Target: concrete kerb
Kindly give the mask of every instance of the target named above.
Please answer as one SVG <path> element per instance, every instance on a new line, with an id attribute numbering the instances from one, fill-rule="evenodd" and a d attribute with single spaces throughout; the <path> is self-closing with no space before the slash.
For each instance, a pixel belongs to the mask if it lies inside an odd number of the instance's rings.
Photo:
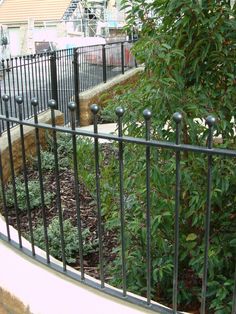
<path id="1" fill-rule="evenodd" d="M 74 280 L 48 267 L 25 255 L 20 251 L 14 248 L 9 244 L 1 239 L 2 234 L 6 235 L 6 227 L 4 219 L 0 215 L 0 253 L 1 257 L 0 261 L 1 277 L 0 287 L 21 301 L 34 314 L 77 314 L 81 313 L 106 314 L 117 314 L 124 313 L 131 314 L 152 313 L 148 310 L 110 296 Z M 16 230 L 10 226 L 11 240 L 17 242 L 18 235 Z M 37 256 L 46 257 L 45 252 L 36 247 L 36 252 Z M 22 238 L 23 247 L 30 249 L 31 245 L 26 239 Z M 51 262 L 56 264 L 62 266 L 61 262 L 50 256 Z M 78 271 L 68 266 L 67 270 L 76 274 L 80 274 Z M 86 279 L 99 283 L 96 279 L 86 275 Z"/>

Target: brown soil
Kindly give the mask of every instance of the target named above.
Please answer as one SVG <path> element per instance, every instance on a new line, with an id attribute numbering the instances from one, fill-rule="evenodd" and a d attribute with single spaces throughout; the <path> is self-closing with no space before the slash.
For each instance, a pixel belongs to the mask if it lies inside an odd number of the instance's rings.
<path id="1" fill-rule="evenodd" d="M 66 170 L 60 173 L 60 187 L 61 203 L 64 219 L 70 219 L 73 225 L 77 226 L 77 216 L 73 172 L 70 170 Z M 82 229 L 89 228 L 90 233 L 88 241 L 93 241 L 98 238 L 97 231 L 97 214 L 95 201 L 82 183 L 80 182 L 79 191 L 81 218 Z M 51 222 L 54 217 L 58 215 L 58 212 L 56 204 L 56 181 L 53 173 L 49 173 L 44 176 L 44 190 L 52 192 L 55 196 L 51 204 L 46 208 L 47 218 L 47 226 Z M 103 251 L 105 263 L 108 263 L 116 257 L 112 252 L 113 248 L 117 245 L 117 240 L 114 232 L 108 231 L 103 229 L 103 245 L 104 251 Z M 84 267 L 86 274 L 90 275 L 96 278 L 99 278 L 99 260 L 98 247 L 95 252 L 84 257 Z M 29 234 L 29 225 L 27 212 L 21 211 L 19 216 L 22 234 Z M 34 229 L 42 220 L 42 208 L 36 208 L 31 211 L 32 224 Z M 17 229 L 16 217 L 14 208 L 9 208 L 9 223 Z M 38 180 L 38 173 L 35 171 L 31 171 L 28 176 L 28 180 Z M 71 266 L 78 270 L 80 269 L 79 258 L 79 254 L 76 258 L 76 263 Z"/>
<path id="2" fill-rule="evenodd" d="M 72 170 L 66 170 L 60 173 L 60 187 L 61 203 L 63 211 L 63 218 L 66 219 L 70 218 L 71 222 L 75 227 L 77 224 L 77 216 L 75 195 L 74 188 L 74 179 Z M 98 238 L 97 231 L 97 210 L 95 201 L 82 182 L 80 181 L 79 192 L 82 228 L 89 228 L 90 233 L 89 238 L 90 241 L 94 241 Z M 48 206 L 46 210 L 47 214 L 47 224 L 49 225 L 53 218 L 58 215 L 58 212 L 56 204 L 56 181 L 53 173 L 48 173 L 44 175 L 44 187 L 45 191 L 49 191 L 55 194 L 55 196 L 50 206 Z M 103 251 L 105 263 L 107 265 L 113 261 L 116 257 L 112 250 L 117 246 L 117 236 L 115 231 L 112 232 L 103 227 Z M 92 253 L 84 256 L 84 267 L 85 273 L 99 279 L 99 257 L 98 248 Z M 29 234 L 28 213 L 20 211 L 20 221 L 22 234 Z M 32 223 L 34 229 L 42 220 L 42 208 L 37 208 L 31 211 Z M 9 208 L 9 223 L 17 228 L 15 212 L 13 208 Z M 185 308 L 186 311 L 190 310 L 192 314 L 199 314 L 199 304 L 192 304 Z M 38 172 L 31 170 L 28 176 L 28 180 L 38 180 Z M 76 258 L 76 263 L 70 265 L 80 271 L 79 255 Z M 105 280 L 109 279 L 110 275 L 107 271 L 108 267 L 105 267 Z M 189 273 L 186 279 L 186 283 L 189 279 L 189 284 L 191 284 L 193 279 Z M 157 299 L 162 300 L 160 294 Z M 171 303 L 167 305 L 171 307 Z M 164 298 L 162 303 L 165 303 Z"/>

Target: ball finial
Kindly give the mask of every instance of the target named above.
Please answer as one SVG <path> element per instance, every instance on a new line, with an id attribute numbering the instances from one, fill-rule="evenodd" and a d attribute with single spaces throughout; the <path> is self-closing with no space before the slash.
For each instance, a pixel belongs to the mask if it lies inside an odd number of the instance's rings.
<path id="1" fill-rule="evenodd" d="M 52 99 L 50 99 L 48 103 L 48 107 L 51 109 L 56 109 L 57 108 L 57 104 L 56 100 Z"/>
<path id="2" fill-rule="evenodd" d="M 143 117 L 144 115 L 145 120 L 150 120 L 152 115 L 152 113 L 149 109 L 145 109 L 143 112 Z"/>
<path id="3" fill-rule="evenodd" d="M 23 97 L 19 95 L 15 97 L 16 103 L 20 105 L 21 104 L 23 103 Z"/>
<path id="4" fill-rule="evenodd" d="M 95 115 L 99 112 L 100 108 L 97 104 L 92 104 L 90 107 L 91 112 Z"/>
<path id="5" fill-rule="evenodd" d="M 2 100 L 5 102 L 8 102 L 9 100 L 9 96 L 5 94 L 2 96 Z"/>
<path id="6" fill-rule="evenodd" d="M 115 112 L 118 117 L 122 117 L 125 111 L 122 107 L 117 107 Z"/>
<path id="7" fill-rule="evenodd" d="M 175 112 L 173 115 L 173 119 L 177 124 L 181 122 L 183 117 L 182 118 L 182 114 L 179 112 Z"/>
<path id="8" fill-rule="evenodd" d="M 37 97 L 36 99 L 35 97 L 31 99 L 31 105 L 35 107 L 38 106 L 38 102 Z"/>
<path id="9" fill-rule="evenodd" d="M 206 124 L 210 127 L 214 126 L 216 123 L 216 118 L 213 116 L 209 115 L 206 119 Z"/>
<path id="10" fill-rule="evenodd" d="M 76 105 L 75 102 L 69 102 L 68 106 L 69 110 L 74 111 L 76 109 Z"/>

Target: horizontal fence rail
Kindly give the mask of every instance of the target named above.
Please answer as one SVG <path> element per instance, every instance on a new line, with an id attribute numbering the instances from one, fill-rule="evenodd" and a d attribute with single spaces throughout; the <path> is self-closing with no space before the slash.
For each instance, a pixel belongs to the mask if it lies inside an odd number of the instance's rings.
<path id="1" fill-rule="evenodd" d="M 68 106 L 70 121 L 70 127 L 60 127 L 55 125 L 55 110 L 57 106 L 56 100 L 50 100 L 48 105 L 51 110 L 51 125 L 43 124 L 38 122 L 38 114 L 40 105 L 38 99 L 31 100 L 31 111 L 35 122 L 24 120 L 23 97 L 16 97 L 14 104 L 15 112 L 17 117 L 12 117 L 12 107 L 13 99 L 9 96 L 4 95 L 2 99 L 5 115 L 0 115 L 0 120 L 6 124 L 9 152 L 9 160 L 11 172 L 11 179 L 14 197 L 14 205 L 18 238 L 18 242 L 11 240 L 8 206 L 6 204 L 6 188 L 4 183 L 2 163 L 2 151 L 0 151 L 0 171 L 3 205 L 7 233 L 6 237 L 0 230 L 1 238 L 9 242 L 25 253 L 55 269 L 73 278 L 110 294 L 161 313 L 178 313 L 179 283 L 179 254 L 181 230 L 180 225 L 180 216 L 181 197 L 180 199 L 182 156 L 187 152 L 199 155 L 206 159 L 206 175 L 205 180 L 206 202 L 205 210 L 204 239 L 203 268 L 201 296 L 201 314 L 206 313 L 206 306 L 208 295 L 209 252 L 211 247 L 210 234 L 211 229 L 212 191 L 214 187 L 213 172 L 214 158 L 218 156 L 225 158 L 236 158 L 236 150 L 214 148 L 213 141 L 214 128 L 216 121 L 213 116 L 207 117 L 206 122 L 208 130 L 207 143 L 206 147 L 202 146 L 186 145 L 181 143 L 181 127 L 182 115 L 178 113 L 173 114 L 173 120 L 175 124 L 175 142 L 167 142 L 151 139 L 151 123 L 152 113 L 148 110 L 144 110 L 143 114 L 145 138 L 139 138 L 124 136 L 122 120 L 125 113 L 123 108 L 116 108 L 118 135 L 98 133 L 98 118 L 99 106 L 92 104 L 91 109 L 94 119 L 94 132 L 83 131 L 76 128 L 76 104 L 72 101 Z M 174 175 L 175 189 L 173 189 L 174 208 L 173 213 L 174 226 L 173 241 L 174 245 L 173 256 L 173 280 L 172 309 L 166 307 L 152 301 L 151 292 L 153 288 L 151 275 L 153 262 L 151 251 L 153 236 L 151 232 L 151 221 L 155 218 L 151 214 L 152 205 L 151 201 L 152 187 L 150 176 L 152 171 L 151 149 L 160 149 L 172 152 L 175 163 Z M 144 148 L 145 180 L 145 185 L 144 189 L 146 202 L 145 207 L 146 251 L 141 258 L 145 261 L 146 269 L 146 301 L 130 294 L 127 285 L 127 275 L 129 270 L 126 253 L 126 216 L 128 209 L 126 207 L 124 187 L 125 182 L 124 171 L 126 165 L 124 161 L 124 151 L 128 148 L 128 144 L 137 145 Z M 101 186 L 101 172 L 100 139 L 105 139 L 117 143 L 118 153 L 119 201 L 119 219 L 121 254 L 121 266 L 122 288 L 120 292 L 107 286 L 105 277 L 104 246 L 104 228 L 102 219 Z M 99 271 L 100 285 L 86 278 L 83 253 L 85 242 L 83 241 L 79 193 L 80 185 L 78 177 L 80 168 L 85 166 L 79 164 L 80 158 L 77 154 L 77 148 L 81 136 L 92 139 L 93 147 L 94 173 L 95 171 L 94 183 L 97 218 L 97 226 L 99 261 Z M 72 150 L 74 191 L 77 213 L 77 221 L 80 267 L 80 275 L 76 275 L 67 269 L 63 223 L 64 219 L 61 196 L 59 155 L 58 148 L 58 137 L 60 133 L 64 133 L 71 137 L 72 143 Z M 39 133 L 43 130 L 49 130 L 52 137 L 54 162 L 55 166 L 54 173 L 56 180 L 56 205 L 59 218 L 60 240 L 62 266 L 55 265 L 50 259 L 50 247 L 48 240 L 47 210 L 45 204 L 45 194 L 44 179 L 41 166 L 42 145 Z M 28 189 L 29 171 L 25 153 L 24 136 L 24 126 L 31 126 L 35 133 L 35 145 L 41 195 L 46 260 L 35 253 L 34 236 L 31 212 L 29 208 L 29 194 Z M 31 241 L 31 250 L 25 248 L 22 243 L 21 221 L 18 208 L 16 173 L 15 172 L 10 124 L 19 125 L 23 165 L 22 168 L 27 200 L 29 229 L 28 237 Z M 232 298 L 232 314 L 235 313 L 236 292 L 234 287 Z"/>
<path id="2" fill-rule="evenodd" d="M 65 123 L 69 123 L 69 115 L 67 103 L 71 101 L 75 101 L 77 105 L 77 121 L 79 121 L 79 93 L 89 89 L 101 83 L 106 83 L 107 81 L 120 74 L 124 74 L 126 70 L 135 67 L 136 64 L 131 52 L 131 48 L 133 43 L 129 42 L 120 42 L 97 45 L 86 47 L 73 48 L 17 57 L 4 60 L 1 60 L 0 69 L 0 97 L 4 94 L 9 94 L 9 112 L 12 117 L 16 117 L 16 105 L 14 100 L 17 95 L 21 94 L 24 100 L 24 105 L 22 110 L 23 118 L 26 119 L 33 117 L 33 112 L 30 103 L 32 97 L 36 97 L 40 104 L 37 109 L 38 113 L 45 111 L 48 107 L 47 100 L 52 98 L 57 101 L 57 108 L 64 113 Z M 0 126 L 2 131 L 7 128 L 3 120 Z M 1 103 L 0 110 L 0 114 L 5 114 L 4 109 Z"/>

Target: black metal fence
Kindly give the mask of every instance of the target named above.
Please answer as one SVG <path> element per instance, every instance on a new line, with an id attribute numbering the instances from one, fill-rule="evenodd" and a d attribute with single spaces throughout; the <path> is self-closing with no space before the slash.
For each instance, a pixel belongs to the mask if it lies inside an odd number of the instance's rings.
<path id="1" fill-rule="evenodd" d="M 9 161 L 11 168 L 11 179 L 14 192 L 14 204 L 19 242 L 12 241 L 9 225 L 9 214 L 5 197 L 2 162 L 0 162 L 0 176 L 2 186 L 3 206 L 6 224 L 7 235 L 0 234 L 1 238 L 9 242 L 27 254 L 55 269 L 81 282 L 102 290 L 107 293 L 162 313 L 177 313 L 178 293 L 179 253 L 179 244 L 181 231 L 179 227 L 180 195 L 181 156 L 187 152 L 207 157 L 206 184 L 206 205 L 205 216 L 204 239 L 204 259 L 202 285 L 201 314 L 205 313 L 205 309 L 207 297 L 208 267 L 209 251 L 211 246 L 210 239 L 210 226 L 211 200 L 213 186 L 212 177 L 214 158 L 218 156 L 230 158 L 236 158 L 236 150 L 213 148 L 213 134 L 215 119 L 210 115 L 206 120 L 208 127 L 208 134 L 207 147 L 181 144 L 180 139 L 181 130 L 180 128 L 182 116 L 178 113 L 174 114 L 173 118 L 176 124 L 176 142 L 166 142 L 151 139 L 151 113 L 148 109 L 144 111 L 145 130 L 146 138 L 138 138 L 123 136 L 122 119 L 124 111 L 121 107 L 116 110 L 117 117 L 118 135 L 104 134 L 98 133 L 97 116 L 99 108 L 96 104 L 91 107 L 94 118 L 94 132 L 76 130 L 76 123 L 75 103 L 69 103 L 70 118 L 71 122 L 70 127 L 55 126 L 55 117 L 56 101 L 50 101 L 49 105 L 51 109 L 52 125 L 38 124 L 38 103 L 35 99 L 31 102 L 32 106 L 31 111 L 34 117 L 34 123 L 23 119 L 22 98 L 17 99 L 18 118 L 10 117 L 12 104 L 8 97 L 3 96 L 3 104 L 6 115 L 0 115 L 0 120 L 6 122 L 9 148 Z M 24 126 L 31 126 L 35 131 L 35 143 L 37 155 L 42 204 L 44 209 L 44 184 L 41 169 L 41 154 L 39 130 L 43 129 L 49 130 L 53 136 L 56 188 L 57 209 L 59 214 L 62 257 L 62 267 L 56 266 L 50 259 L 50 249 L 47 242 L 47 222 L 46 211 L 42 211 L 46 249 L 46 259 L 38 256 L 35 252 L 30 210 L 28 211 L 29 221 L 29 237 L 32 241 L 32 249 L 28 250 L 22 246 L 21 222 L 17 205 L 16 182 L 16 175 L 14 169 L 10 127 L 11 122 L 20 126 L 19 130 L 22 146 L 22 152 L 24 179 L 27 199 L 29 203 L 28 188 L 28 175 L 27 164 L 24 149 Z M 175 231 L 173 236 L 174 250 L 173 285 L 173 309 L 169 309 L 161 305 L 154 304 L 151 300 L 151 276 L 152 258 L 150 253 L 152 240 L 150 225 L 151 220 L 150 209 L 151 205 L 150 200 L 151 195 L 150 178 L 151 169 L 150 156 L 151 148 L 167 150 L 171 151 L 175 160 L 175 176 L 174 209 L 173 216 Z M 142 258 L 146 264 L 146 302 L 139 299 L 127 292 L 126 279 L 127 271 L 125 248 L 126 242 L 125 232 L 126 226 L 126 211 L 124 197 L 124 162 L 123 155 L 128 143 L 136 144 L 145 148 L 146 185 L 145 189 L 146 197 L 146 253 Z M 102 222 L 101 215 L 100 167 L 99 158 L 99 139 L 104 139 L 118 143 L 120 219 L 122 254 L 122 275 L 123 288 L 121 292 L 105 286 L 104 269 L 103 249 L 104 251 Z M 97 224 L 99 247 L 100 285 L 86 278 L 83 263 L 83 247 L 84 243 L 81 232 L 78 174 L 79 169 L 84 166 L 78 164 L 76 140 L 81 136 L 93 139 L 94 147 L 94 155 L 95 175 L 94 190 L 96 188 Z M 60 132 L 67 134 L 72 138 L 73 169 L 74 175 L 74 190 L 77 209 L 78 231 L 80 254 L 81 275 L 76 275 L 67 269 L 63 236 L 63 214 L 60 190 L 60 182 L 57 145 L 57 137 Z M 232 310 L 232 314 L 236 314 L 236 289 L 234 289 Z"/>
<path id="2" fill-rule="evenodd" d="M 75 101 L 78 109 L 77 116 L 77 121 L 79 118 L 79 93 L 104 82 L 120 74 L 124 74 L 126 70 L 135 67 L 136 64 L 130 50 L 133 42 L 117 42 L 102 45 L 98 45 L 87 47 L 74 48 L 18 57 L 5 60 L 1 60 L 0 73 L 0 95 L 9 94 L 9 108 L 11 116 L 15 116 L 16 112 L 15 97 L 20 94 L 24 98 L 23 118 L 27 119 L 33 116 L 32 108 L 30 104 L 31 97 L 36 97 L 41 105 L 38 108 L 38 112 L 46 111 L 48 99 L 52 98 L 56 100 L 58 105 L 58 109 L 64 113 L 65 119 L 65 124 L 69 122 L 67 103 L 71 101 Z M 0 109 L 0 113 L 5 115 L 3 106 L 1 104 Z M 2 130 L 6 129 L 3 121 L 0 126 Z"/>

